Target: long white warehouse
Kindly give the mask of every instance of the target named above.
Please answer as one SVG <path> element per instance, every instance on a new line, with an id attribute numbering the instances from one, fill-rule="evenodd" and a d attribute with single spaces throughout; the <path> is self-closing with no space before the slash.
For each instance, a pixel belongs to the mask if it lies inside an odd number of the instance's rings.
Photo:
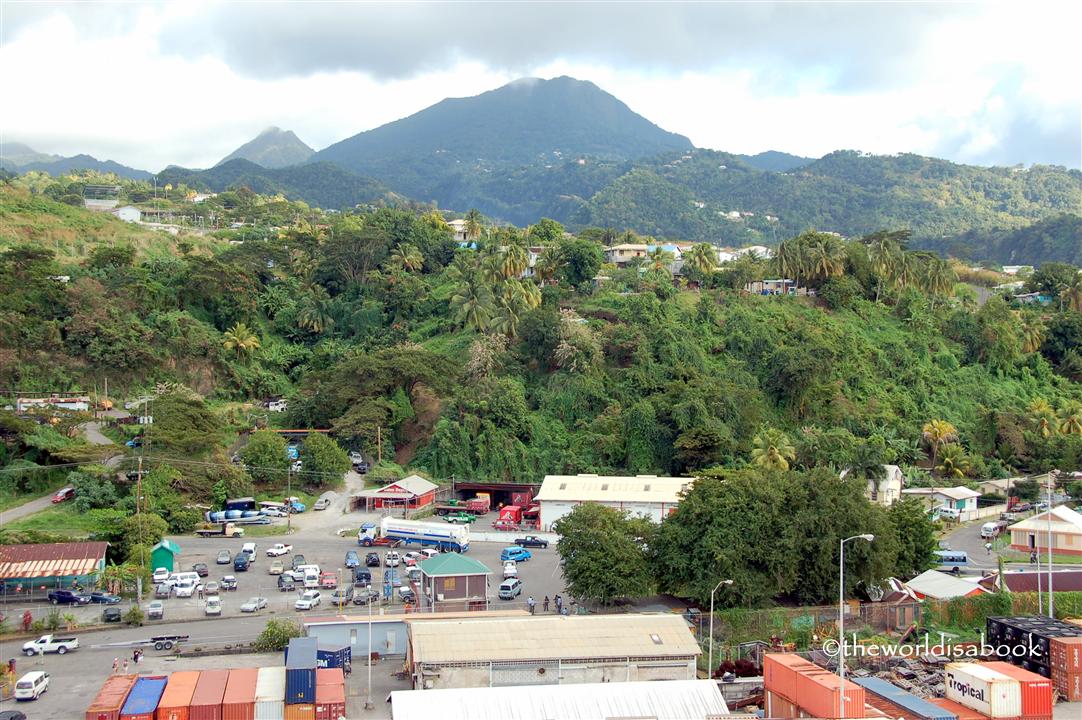
<path id="1" fill-rule="evenodd" d="M 575 507 L 587 502 L 593 502 L 637 515 L 643 515 L 657 523 L 673 512 L 680 501 L 683 492 L 691 487 L 696 478 L 682 477 L 661 477 L 649 475 L 627 476 L 601 476 L 590 474 L 581 474 L 573 476 L 551 475 L 545 477 L 541 488 L 535 499 L 540 503 L 540 522 L 542 530 L 551 531 L 552 524 L 569 513 Z"/>

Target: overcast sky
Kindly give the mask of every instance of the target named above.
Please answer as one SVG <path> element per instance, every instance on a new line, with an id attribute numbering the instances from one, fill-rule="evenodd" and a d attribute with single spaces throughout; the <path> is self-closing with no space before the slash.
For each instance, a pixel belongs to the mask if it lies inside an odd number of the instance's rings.
<path id="1" fill-rule="evenodd" d="M 422 109 L 442 99 L 474 95 L 520 77 L 568 75 L 593 82 L 667 130 L 687 135 L 696 146 L 745 153 L 775 149 L 815 158 L 838 148 L 881 153 L 913 152 L 977 164 L 1054 163 L 1078 168 L 1082 161 L 1082 70 L 1078 46 L 1082 4 L 1077 2 L 937 3 L 559 3 L 553 2 L 449 3 L 53 3 L 0 0 L 0 140 L 23 142 L 40 151 L 67 155 L 83 152 L 154 172 L 169 164 L 208 167 L 271 124 L 290 130 L 315 149 Z"/>

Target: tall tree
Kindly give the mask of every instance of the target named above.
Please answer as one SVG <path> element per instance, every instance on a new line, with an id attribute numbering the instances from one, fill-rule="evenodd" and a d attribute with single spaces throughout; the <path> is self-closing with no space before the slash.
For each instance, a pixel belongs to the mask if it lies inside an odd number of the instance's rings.
<path id="1" fill-rule="evenodd" d="M 414 272 L 418 271 L 423 267 L 424 259 L 419 250 L 411 244 L 407 243 L 398 243 L 392 252 L 390 258 L 390 262 L 394 266 L 410 272 Z"/>
<path id="2" fill-rule="evenodd" d="M 779 430 L 772 428 L 765 428 L 754 437 L 754 447 L 751 454 L 754 464 L 768 470 L 777 470 L 784 471 L 789 469 L 791 461 L 795 460 L 796 452 L 787 435 Z"/>
<path id="3" fill-rule="evenodd" d="M 502 253 L 502 259 L 501 270 L 504 277 L 508 279 L 520 277 L 524 273 L 528 266 L 528 252 L 524 246 L 517 244 L 511 244 L 504 249 Z"/>
<path id="4" fill-rule="evenodd" d="M 965 476 L 971 468 L 971 463 L 964 449 L 960 445 L 951 444 L 943 447 L 940 453 L 939 462 L 935 467 L 936 472 L 943 478 L 960 478 Z"/>
<path id="5" fill-rule="evenodd" d="M 553 530 L 561 536 L 557 547 L 563 566 L 563 573 L 570 595 L 607 605 L 618 599 L 643 597 L 654 593 L 654 576 L 645 552 L 656 530 L 652 522 L 642 517 L 633 517 L 627 513 L 595 503 L 585 503 L 576 507 L 568 514 L 554 523 Z"/>
<path id="6" fill-rule="evenodd" d="M 464 279 L 458 286 L 450 299 L 450 306 L 457 320 L 461 325 L 472 328 L 478 332 L 483 332 L 488 326 L 492 316 L 493 306 L 493 300 L 491 292 L 488 287 L 475 276 Z"/>
<path id="7" fill-rule="evenodd" d="M 223 334 L 223 347 L 227 350 L 233 351 L 240 356 L 248 355 L 260 347 L 260 342 L 257 335 L 243 323 L 237 322 Z"/>
<path id="8" fill-rule="evenodd" d="M 1082 435 L 1082 402 L 1072 400 L 1064 403 L 1059 412 L 1059 432 L 1065 435 Z"/>
<path id="9" fill-rule="evenodd" d="M 465 225 L 466 235 L 468 240 L 475 240 L 480 237 L 483 226 L 483 216 L 480 211 L 475 208 L 471 208 L 465 216 Z"/>
<path id="10" fill-rule="evenodd" d="M 922 429 L 922 435 L 925 441 L 930 447 L 932 451 L 931 463 L 933 467 L 937 467 L 937 461 L 940 450 L 944 445 L 958 441 L 958 432 L 954 425 L 944 420 L 934 419 L 925 424 Z"/>
<path id="11" fill-rule="evenodd" d="M 1056 415 L 1055 411 L 1049 403 L 1042 398 L 1038 397 L 1033 400 L 1027 407 L 1027 411 L 1037 433 L 1042 437 L 1046 438 L 1050 437 L 1056 433 L 1058 429 Z"/>
<path id="12" fill-rule="evenodd" d="M 718 255 L 715 247 L 708 243 L 697 243 L 684 255 L 685 267 L 689 267 L 695 270 L 698 274 L 704 278 L 708 277 L 716 268 L 718 264 Z"/>

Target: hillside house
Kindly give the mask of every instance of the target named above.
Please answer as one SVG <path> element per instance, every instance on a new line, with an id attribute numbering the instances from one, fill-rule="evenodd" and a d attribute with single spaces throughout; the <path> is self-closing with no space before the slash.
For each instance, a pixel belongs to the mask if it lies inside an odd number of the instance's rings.
<path id="1" fill-rule="evenodd" d="M 930 511 L 940 508 L 946 508 L 958 511 L 958 521 L 965 522 L 977 519 L 978 499 L 983 493 L 961 486 L 956 487 L 920 488 L 909 488 L 902 490 L 902 495 L 915 497 L 923 501 Z"/>
<path id="2" fill-rule="evenodd" d="M 448 222 L 448 225 L 451 227 L 454 240 L 461 243 L 468 241 L 467 222 L 463 219 L 456 219 Z"/>
<path id="3" fill-rule="evenodd" d="M 1052 540 L 1051 545 L 1053 553 L 1076 555 L 1082 555 L 1082 514 L 1062 505 L 1041 513 L 1007 527 L 1011 538 L 1010 548 L 1025 552 L 1037 551 L 1043 553 L 1048 553 L 1050 534 Z"/>

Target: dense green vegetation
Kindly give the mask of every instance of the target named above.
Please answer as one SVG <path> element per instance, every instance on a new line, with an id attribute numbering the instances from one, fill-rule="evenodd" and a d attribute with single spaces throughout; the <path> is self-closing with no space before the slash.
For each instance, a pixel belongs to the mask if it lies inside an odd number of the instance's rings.
<path id="1" fill-rule="evenodd" d="M 1034 261 L 1045 262 L 1063 262 L 1082 267 L 1082 217 L 1076 214 L 1066 213 L 1045 219 L 1015 230 L 1004 229 L 992 230 L 971 230 L 953 238 L 923 241 L 922 246 L 956 257 L 1003 264 L 1027 264 Z"/>

